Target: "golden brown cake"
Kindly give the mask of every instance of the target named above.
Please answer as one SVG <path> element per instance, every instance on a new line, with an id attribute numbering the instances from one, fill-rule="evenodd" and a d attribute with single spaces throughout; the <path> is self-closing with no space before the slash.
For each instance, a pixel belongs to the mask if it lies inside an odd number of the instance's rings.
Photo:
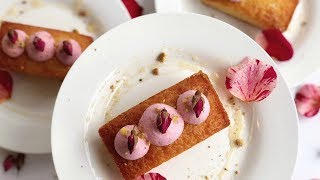
<path id="1" fill-rule="evenodd" d="M 134 179 L 185 151 L 223 129 L 230 124 L 228 116 L 221 103 L 218 96 L 213 87 L 207 75 L 200 71 L 190 77 L 185 79 L 177 84 L 166 89 L 138 104 L 110 121 L 99 129 L 99 133 L 102 139 L 117 165 L 124 178 L 128 180 Z M 143 157 L 139 159 L 131 161 L 123 158 L 116 152 L 114 145 L 114 140 L 117 133 L 122 127 L 129 124 L 138 125 L 140 118 L 145 110 L 151 105 L 157 103 L 164 103 L 175 108 L 179 95 L 190 89 L 200 90 L 208 98 L 210 105 L 210 112 L 206 121 L 198 125 L 193 125 L 185 123 L 184 129 L 181 136 L 173 143 L 167 146 L 161 146 L 150 145 L 148 153 Z"/>
<path id="2" fill-rule="evenodd" d="M 2 48 L 0 48 L 0 68 L 7 70 L 20 72 L 44 77 L 63 79 L 67 73 L 71 66 L 67 66 L 59 62 L 55 56 L 47 61 L 43 62 L 38 62 L 30 59 L 25 51 L 22 55 L 16 58 L 12 58 L 3 52 Z M 40 31 L 47 31 L 52 35 L 55 40 L 55 47 L 58 42 L 64 40 L 68 39 L 72 39 L 76 40 L 79 44 L 83 52 L 93 41 L 92 37 L 87 36 L 76 33 L 68 32 L 57 30 L 27 25 L 15 23 L 7 22 L 5 21 L 1 23 L 0 38 L 1 39 L 8 33 L 9 29 L 19 29 L 24 31 L 29 36 L 34 33 Z"/>
<path id="3" fill-rule="evenodd" d="M 211 7 L 215 8 L 249 23 L 259 27 L 263 29 L 267 29 L 274 28 L 279 29 L 282 31 L 286 30 L 290 22 L 295 9 L 298 3 L 298 0 L 242 0 L 239 2 L 233 2 L 229 0 L 202 0 L 203 3 Z"/>

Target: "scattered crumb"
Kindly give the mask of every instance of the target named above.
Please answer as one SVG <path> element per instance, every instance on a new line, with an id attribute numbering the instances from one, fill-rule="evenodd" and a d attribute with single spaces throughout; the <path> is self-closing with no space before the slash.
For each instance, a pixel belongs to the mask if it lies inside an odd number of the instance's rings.
<path id="1" fill-rule="evenodd" d="M 229 98 L 228 102 L 233 105 L 235 105 L 235 101 L 234 97 L 230 97 L 232 98 Z"/>
<path id="2" fill-rule="evenodd" d="M 84 10 L 79 10 L 78 13 L 79 16 L 82 17 L 86 17 L 87 16 L 87 12 Z"/>
<path id="3" fill-rule="evenodd" d="M 208 148 L 211 148 L 211 146 L 208 146 Z"/>
<path id="4" fill-rule="evenodd" d="M 116 80 L 116 83 L 119 83 L 120 81 L 121 80 Z"/>
<path id="5" fill-rule="evenodd" d="M 206 175 L 204 178 L 207 180 L 209 180 L 209 177 Z"/>
<path id="6" fill-rule="evenodd" d="M 152 74 L 155 75 L 159 75 L 159 69 L 158 68 L 154 68 L 153 70 L 152 68 Z"/>
<path id="7" fill-rule="evenodd" d="M 142 82 L 144 80 L 141 78 L 140 77 L 139 82 Z"/>
<path id="8" fill-rule="evenodd" d="M 234 143 L 236 144 L 234 145 L 238 145 L 236 146 L 240 147 L 244 145 L 244 143 L 243 139 L 236 139 Z"/>
<path id="9" fill-rule="evenodd" d="M 239 172 L 237 171 L 235 171 L 235 174 L 239 174 Z"/>
<path id="10" fill-rule="evenodd" d="M 42 6 L 43 4 L 42 0 L 32 0 L 31 3 L 32 7 L 34 8 L 38 8 Z"/>
<path id="11" fill-rule="evenodd" d="M 19 13 L 20 14 L 24 14 L 24 11 L 20 10 Z"/>
<path id="12" fill-rule="evenodd" d="M 190 175 L 188 175 L 187 178 L 190 178 Z"/>
<path id="13" fill-rule="evenodd" d="M 163 52 L 161 52 L 158 56 L 156 60 L 160 62 L 164 62 L 165 60 L 166 54 Z"/>
<path id="14" fill-rule="evenodd" d="M 79 34 L 79 31 L 77 29 L 73 29 L 72 32 L 72 33 L 76 33 Z"/>
<path id="15" fill-rule="evenodd" d="M 222 155 L 219 155 L 220 158 Z"/>
<path id="16" fill-rule="evenodd" d="M 25 0 L 24 0 L 20 3 L 25 4 L 28 2 Z"/>
<path id="17" fill-rule="evenodd" d="M 115 85 L 111 85 L 110 88 L 113 93 L 115 88 L 114 86 Z"/>
<path id="18" fill-rule="evenodd" d="M 226 168 L 223 169 L 226 171 L 228 171 L 228 169 Z"/>
<path id="19" fill-rule="evenodd" d="M 93 24 L 88 24 L 86 28 L 87 31 L 93 33 L 96 31 L 96 26 Z"/>
<path id="20" fill-rule="evenodd" d="M 81 165 L 81 169 L 83 166 L 84 165 Z"/>
<path id="21" fill-rule="evenodd" d="M 127 164 L 128 163 L 124 163 L 125 167 Z"/>
<path id="22" fill-rule="evenodd" d="M 238 164 L 238 163 L 234 165 L 236 166 L 240 165 Z"/>
<path id="23" fill-rule="evenodd" d="M 96 47 L 95 49 L 94 47 L 94 51 L 97 51 Z"/>
<path id="24" fill-rule="evenodd" d="M 306 20 L 305 22 L 304 20 L 301 24 L 301 26 L 306 26 L 307 24 Z"/>

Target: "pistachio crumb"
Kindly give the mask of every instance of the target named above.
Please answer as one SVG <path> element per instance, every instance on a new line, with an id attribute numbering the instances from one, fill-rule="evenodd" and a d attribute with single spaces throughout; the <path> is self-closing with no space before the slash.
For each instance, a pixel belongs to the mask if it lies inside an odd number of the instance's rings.
<path id="1" fill-rule="evenodd" d="M 156 60 L 160 62 L 164 62 L 165 60 L 166 54 L 163 52 L 161 52 L 158 56 Z"/>
<path id="2" fill-rule="evenodd" d="M 76 33 L 79 34 L 79 31 L 77 29 L 73 29 L 72 32 L 72 33 Z"/>
<path id="3" fill-rule="evenodd" d="M 244 145 L 244 143 L 243 139 L 236 139 L 234 143 L 236 144 L 234 145 L 238 145 L 236 146 L 240 147 Z"/>
<path id="4" fill-rule="evenodd" d="M 239 174 L 239 172 L 237 171 L 235 171 L 235 174 Z"/>
<path id="5" fill-rule="evenodd" d="M 159 75 L 159 69 L 158 68 L 155 68 L 152 70 L 152 74 L 155 75 Z"/>

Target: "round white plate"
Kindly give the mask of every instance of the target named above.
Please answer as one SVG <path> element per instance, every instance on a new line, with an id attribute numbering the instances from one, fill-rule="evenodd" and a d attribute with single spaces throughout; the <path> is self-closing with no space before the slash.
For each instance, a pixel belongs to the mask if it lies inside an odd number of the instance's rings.
<path id="1" fill-rule="evenodd" d="M 11 99 L 0 105 L 0 145 L 1 147 L 15 151 L 27 153 L 47 153 L 51 151 L 50 136 L 51 118 L 55 100 L 61 83 L 61 81 L 47 79 L 28 76 L 23 74 L 12 73 L 14 81 L 12 97 Z M 76 0 L 50 0 L 26 0 L 24 5 L 21 0 L 15 1 L 1 1 L 0 6 L 0 10 L 1 20 L 6 20 L 28 24 L 70 31 L 76 28 L 81 33 L 88 34 L 97 37 L 111 28 L 130 19 L 129 15 L 121 2 L 109 0 L 98 0 L 92 1 L 86 0 L 82 1 L 82 6 L 80 1 Z M 77 14 L 76 9 L 78 5 L 84 8 L 89 14 L 86 18 L 80 18 Z M 92 32 L 92 26 L 100 28 Z"/>
<path id="2" fill-rule="evenodd" d="M 98 134 L 98 129 L 108 120 L 156 93 L 176 83 L 200 69 L 208 73 L 231 119 L 234 111 L 226 101 L 228 94 L 223 83 L 225 79 L 225 70 L 232 65 L 239 63 L 244 56 L 252 56 L 274 66 L 272 59 L 253 41 L 247 36 L 231 26 L 218 20 L 205 16 L 193 14 L 153 14 L 136 18 L 109 31 L 94 42 L 73 66 L 62 85 L 57 98 L 53 115 L 52 132 L 52 151 L 55 165 L 58 176 L 61 180 L 74 179 L 121 179 L 116 167 Z M 239 106 L 245 113 L 245 126 L 244 137 L 247 143 L 243 148 L 235 149 L 230 158 L 227 157 L 229 150 L 228 128 L 225 129 L 152 170 L 160 173 L 169 179 L 196 179 L 217 176 L 225 165 L 226 159 L 230 159 L 228 167 L 229 171 L 224 174 L 224 178 L 231 178 L 237 176 L 242 179 L 290 179 L 293 171 L 297 152 L 297 139 L 298 135 L 296 110 L 288 88 L 281 74 L 276 70 L 279 76 L 277 86 L 270 96 L 262 102 L 249 104 L 238 102 Z M 160 51 L 165 51 L 167 55 L 166 63 L 157 63 L 155 60 Z M 159 67 L 160 76 L 151 75 L 150 70 L 155 67 Z M 93 61 L 86 61 L 89 57 Z M 235 170 L 241 172 L 236 175 Z"/>
<path id="3" fill-rule="evenodd" d="M 297 85 L 314 72 L 320 69 L 320 65 L 318 49 L 320 45 L 320 36 L 318 32 L 320 31 L 320 25 L 317 18 L 320 17 L 320 1 L 316 1 L 300 0 L 288 29 L 284 34 L 293 45 L 295 52 L 294 56 L 290 61 L 282 62 L 275 61 L 290 87 Z M 208 7 L 202 4 L 200 0 L 155 0 L 156 11 L 159 13 L 172 12 L 190 12 L 197 13 L 214 17 L 228 23 L 244 32 L 252 38 L 254 38 L 259 29 L 219 11 Z"/>

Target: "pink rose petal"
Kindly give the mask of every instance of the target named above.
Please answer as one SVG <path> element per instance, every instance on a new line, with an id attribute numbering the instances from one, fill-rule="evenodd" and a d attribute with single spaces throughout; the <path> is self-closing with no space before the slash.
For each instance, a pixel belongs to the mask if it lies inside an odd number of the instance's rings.
<path id="1" fill-rule="evenodd" d="M 142 15 L 143 9 L 136 1 L 137 0 L 122 0 L 122 1 L 126 7 L 132 19 L 133 18 L 134 18 Z"/>
<path id="2" fill-rule="evenodd" d="M 4 71 L 0 70 L 0 103 L 10 98 L 11 98 L 12 91 L 13 85 L 13 80 L 10 74 L 6 71 Z"/>
<path id="3" fill-rule="evenodd" d="M 229 68 L 227 72 L 225 84 L 227 89 L 229 90 L 231 94 L 243 101 L 251 102 L 252 101 L 260 101 L 266 98 L 272 91 L 275 88 L 276 84 L 277 75 L 275 71 L 272 66 L 268 65 L 257 59 L 249 57 L 245 57 L 240 64 Z"/>
<path id="4" fill-rule="evenodd" d="M 9 170 L 13 167 L 14 167 L 15 163 L 15 159 L 13 155 L 8 155 L 4 161 L 3 162 L 3 168 L 5 172 Z"/>
<path id="5" fill-rule="evenodd" d="M 313 84 L 307 84 L 303 86 L 302 87 L 296 94 L 295 99 L 297 110 L 301 115 L 308 117 L 311 117 L 315 115 L 319 112 L 320 106 L 320 88 Z"/>
<path id="6" fill-rule="evenodd" d="M 285 38 L 280 30 L 276 29 L 267 29 L 269 30 L 264 30 L 256 36 L 255 41 L 264 49 L 265 49 L 268 54 L 273 57 L 280 61 L 286 61 L 291 59 L 294 53 L 292 46 L 289 41 Z"/>
<path id="7" fill-rule="evenodd" d="M 167 179 L 158 173 L 147 173 L 143 175 L 142 175 L 135 180 L 165 180 Z"/>

